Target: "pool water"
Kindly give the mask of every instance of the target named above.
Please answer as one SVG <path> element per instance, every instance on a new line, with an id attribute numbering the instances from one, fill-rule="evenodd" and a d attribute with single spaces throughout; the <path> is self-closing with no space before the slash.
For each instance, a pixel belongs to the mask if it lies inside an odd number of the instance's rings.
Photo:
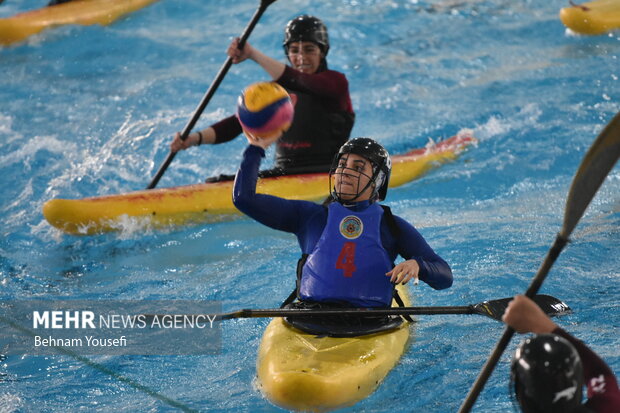
<path id="1" fill-rule="evenodd" d="M 357 118 L 352 136 L 372 136 L 397 154 L 470 128 L 480 143 L 456 160 L 405 186 L 390 191 L 386 202 L 394 211 L 414 224 L 438 253 L 451 264 L 456 282 L 449 290 L 435 291 L 423 284 L 410 288 L 416 306 L 465 305 L 524 292 L 560 229 L 568 189 L 582 157 L 605 124 L 620 110 L 620 36 L 616 33 L 586 38 L 568 33 L 557 17 L 565 1 L 493 0 L 400 1 L 392 0 L 280 0 L 268 8 L 249 41 L 271 56 L 282 58 L 282 28 L 290 18 L 306 12 L 325 19 L 331 39 L 329 66 L 347 74 Z M 0 49 L 0 214 L 3 226 L 0 241 L 0 299 L 35 299 L 138 300 L 155 299 L 220 300 L 225 310 L 277 307 L 294 286 L 294 267 L 299 254 L 296 239 L 243 218 L 215 224 L 147 232 L 130 226 L 118 233 L 86 237 L 65 236 L 45 222 L 40 207 L 54 197 L 78 198 L 144 189 L 167 155 L 171 136 L 185 125 L 225 59 L 225 50 L 231 38 L 240 34 L 258 6 L 258 1 L 223 2 L 191 0 L 162 0 L 107 27 L 63 26 L 44 32 L 20 44 Z M 281 411 L 263 398 L 255 385 L 255 362 L 260 337 L 268 319 L 248 319 L 225 322 L 222 354 L 202 356 L 96 356 L 88 363 L 65 355 L 0 357 L 0 412 L 60 411 L 171 411 L 264 412 Z M 575 311 L 557 321 L 596 350 L 618 374 L 620 370 L 620 170 L 617 165 L 610 173 L 540 290 L 563 300 Z M 374 394 L 345 412 L 456 412 L 503 330 L 502 324 L 474 315 L 418 316 L 410 348 Z M 242 137 L 228 144 L 180 152 L 157 186 L 161 187 L 195 183 L 212 174 L 234 173 L 246 143 Z M 233 66 L 197 124 L 202 127 L 232 112 L 240 89 L 267 77 L 255 63 Z M 507 386 L 510 357 L 518 341 L 514 338 L 478 400 L 474 412 L 507 412 L 513 409 Z M 0 18 L 45 5 L 43 0 L 16 0 L 0 5 Z"/>

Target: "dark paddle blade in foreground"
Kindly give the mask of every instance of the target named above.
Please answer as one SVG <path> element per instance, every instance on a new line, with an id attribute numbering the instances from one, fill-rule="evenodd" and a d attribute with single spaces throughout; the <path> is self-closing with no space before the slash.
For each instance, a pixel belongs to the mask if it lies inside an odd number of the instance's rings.
<path id="1" fill-rule="evenodd" d="M 569 242 L 569 237 L 604 180 L 620 157 L 620 111 L 603 130 L 588 151 L 581 163 L 573 180 L 567 199 L 564 217 L 563 226 L 554 243 L 527 290 L 525 295 L 531 298 L 536 294 L 555 261 L 564 247 Z M 465 413 L 470 411 L 503 352 L 514 334 L 513 328 L 507 327 L 470 390 L 458 413 Z"/>
<path id="2" fill-rule="evenodd" d="M 233 312 L 215 315 L 215 320 L 220 321 L 232 319 L 245 318 L 288 317 L 309 317 L 343 315 L 373 316 L 396 315 L 403 315 L 474 314 L 483 315 L 499 321 L 512 298 L 513 297 L 487 301 L 480 303 L 466 306 L 406 307 L 378 308 L 369 308 L 307 309 L 245 309 Z M 536 295 L 533 299 L 543 310 L 547 315 L 554 316 L 566 314 L 571 311 L 570 307 L 560 300 L 554 297 L 546 295 Z"/>
<path id="3" fill-rule="evenodd" d="M 232 64 L 232 58 L 228 57 L 216 76 L 216 77 L 202 99 L 195 111 L 192 117 L 181 132 L 181 139 L 185 140 L 190 133 L 225 76 Z M 277 0 L 261 0 L 260 5 L 242 34 L 239 43 L 239 48 L 243 48 L 246 42 L 258 21 L 269 5 Z M 176 155 L 176 152 L 170 151 L 166 159 L 146 189 L 151 189 L 155 188 L 164 173 Z"/>

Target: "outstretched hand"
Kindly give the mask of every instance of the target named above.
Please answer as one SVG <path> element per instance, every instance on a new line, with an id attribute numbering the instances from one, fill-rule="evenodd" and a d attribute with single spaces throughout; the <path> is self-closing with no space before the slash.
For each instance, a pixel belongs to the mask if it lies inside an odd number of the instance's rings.
<path id="1" fill-rule="evenodd" d="M 526 296 L 522 295 L 517 295 L 508 305 L 502 318 L 502 320 L 516 331 L 520 333 L 526 333 L 530 332 L 538 334 L 547 333 L 551 333 L 557 326 L 544 312 L 535 302 Z"/>
<path id="2" fill-rule="evenodd" d="M 403 285 L 412 279 L 414 279 L 414 285 L 417 285 L 419 282 L 419 272 L 420 268 L 419 265 L 415 259 L 411 259 L 402 262 L 398 264 L 390 271 L 386 273 L 386 276 L 389 276 L 391 282 L 397 284 L 402 283 Z"/>

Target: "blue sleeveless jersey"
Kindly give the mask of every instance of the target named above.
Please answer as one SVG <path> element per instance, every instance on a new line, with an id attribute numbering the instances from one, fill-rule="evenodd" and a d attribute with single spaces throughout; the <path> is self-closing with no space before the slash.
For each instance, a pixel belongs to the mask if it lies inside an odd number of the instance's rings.
<path id="1" fill-rule="evenodd" d="M 352 211 L 338 203 L 331 203 L 328 208 L 328 220 L 319 240 L 310 254 L 303 268 L 299 292 L 299 298 L 322 302 L 347 302 L 354 306 L 367 307 L 384 307 L 392 305 L 393 286 L 385 273 L 391 270 L 394 265 L 387 252 L 382 245 L 380 230 L 383 209 L 377 204 L 372 204 L 363 211 Z"/>

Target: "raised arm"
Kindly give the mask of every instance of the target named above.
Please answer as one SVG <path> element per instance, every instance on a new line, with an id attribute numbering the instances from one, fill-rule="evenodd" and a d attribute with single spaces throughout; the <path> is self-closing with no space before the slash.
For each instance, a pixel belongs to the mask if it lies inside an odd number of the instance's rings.
<path id="1" fill-rule="evenodd" d="M 242 50 L 238 48 L 239 38 L 235 38 L 229 46 L 227 53 L 232 59 L 233 63 L 237 64 L 249 59 L 253 60 L 257 63 L 270 75 L 273 80 L 276 80 L 281 77 L 285 69 L 286 65 L 264 54 L 257 49 L 251 46 L 251 44 L 246 42 Z"/>
<path id="2" fill-rule="evenodd" d="M 289 200 L 274 196 L 256 193 L 256 187 L 261 159 L 265 156 L 265 149 L 259 145 L 265 141 L 261 140 L 249 145 L 244 152 L 242 162 L 236 176 L 233 191 L 233 203 L 243 213 L 263 224 L 275 229 L 293 233 L 297 233 L 308 210 L 319 207 L 315 204 L 305 201 Z M 248 140 L 253 139 L 248 136 Z"/>

